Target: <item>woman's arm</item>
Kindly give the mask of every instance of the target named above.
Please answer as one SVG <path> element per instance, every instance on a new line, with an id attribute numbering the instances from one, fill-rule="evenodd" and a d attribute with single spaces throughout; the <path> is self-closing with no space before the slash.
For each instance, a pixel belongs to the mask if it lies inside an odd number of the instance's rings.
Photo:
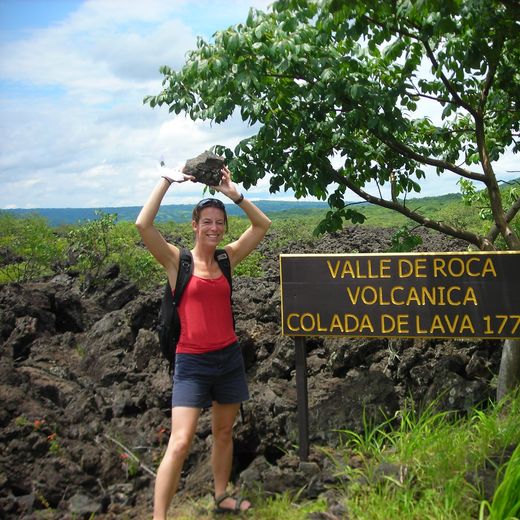
<path id="1" fill-rule="evenodd" d="M 160 205 L 165 194 L 172 184 L 194 179 L 193 178 L 180 172 L 173 172 L 169 170 L 170 177 L 165 176 L 161 178 L 153 190 L 140 212 L 135 223 L 138 230 L 145 245 L 150 252 L 165 269 L 170 274 L 175 278 L 178 267 L 179 259 L 179 249 L 175 246 L 168 243 L 154 225 L 154 220 L 158 212 Z"/>
<path id="2" fill-rule="evenodd" d="M 251 253 L 265 236 L 271 224 L 271 220 L 255 205 L 250 201 L 244 198 L 238 203 L 249 219 L 251 224 L 237 240 L 225 246 L 225 248 L 230 258 L 231 266 L 234 267 Z M 238 191 L 236 187 L 231 181 L 231 172 L 224 166 L 223 171 L 222 183 L 216 189 L 226 195 L 234 202 L 238 201 L 242 196 Z"/>

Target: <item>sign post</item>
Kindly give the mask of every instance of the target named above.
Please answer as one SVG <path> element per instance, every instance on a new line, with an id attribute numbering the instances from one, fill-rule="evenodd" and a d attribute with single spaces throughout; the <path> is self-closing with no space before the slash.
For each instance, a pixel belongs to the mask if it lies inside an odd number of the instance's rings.
<path id="1" fill-rule="evenodd" d="M 398 338 L 431 338 L 520 339 L 520 251 L 479 252 L 452 253 L 416 253 L 280 255 L 282 334 L 295 338 L 296 374 L 300 447 L 300 459 L 306 460 L 308 453 L 308 405 L 305 336 Z"/>
<path id="2" fill-rule="evenodd" d="M 306 349 L 305 337 L 295 337 L 295 357 L 296 375 L 297 397 L 298 428 L 299 430 L 299 455 L 301 461 L 307 461 L 309 452 L 309 431 L 308 408 L 307 366 Z"/>

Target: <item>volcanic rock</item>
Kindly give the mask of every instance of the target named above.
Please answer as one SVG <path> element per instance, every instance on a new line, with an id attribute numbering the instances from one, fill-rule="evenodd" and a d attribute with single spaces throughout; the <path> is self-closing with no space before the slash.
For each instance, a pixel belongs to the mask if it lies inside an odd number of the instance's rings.
<path id="1" fill-rule="evenodd" d="M 196 157 L 187 161 L 183 170 L 184 173 L 195 177 L 197 181 L 205 184 L 209 186 L 219 186 L 222 176 L 221 171 L 224 165 L 224 159 L 217 155 L 208 151 L 206 151 Z"/>

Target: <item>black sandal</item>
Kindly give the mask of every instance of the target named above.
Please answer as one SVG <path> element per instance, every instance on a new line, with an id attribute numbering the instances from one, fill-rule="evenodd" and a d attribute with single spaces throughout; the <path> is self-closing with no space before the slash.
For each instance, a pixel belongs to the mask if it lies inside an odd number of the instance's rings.
<path id="1" fill-rule="evenodd" d="M 225 493 L 215 498 L 215 504 L 214 513 L 219 514 L 231 514 L 236 515 L 244 512 L 250 511 L 251 507 L 244 509 L 239 508 L 244 501 L 244 499 L 240 496 L 236 498 L 227 493 Z M 232 498 L 235 502 L 235 506 L 232 508 L 225 507 L 221 507 L 221 503 L 228 498 Z"/>

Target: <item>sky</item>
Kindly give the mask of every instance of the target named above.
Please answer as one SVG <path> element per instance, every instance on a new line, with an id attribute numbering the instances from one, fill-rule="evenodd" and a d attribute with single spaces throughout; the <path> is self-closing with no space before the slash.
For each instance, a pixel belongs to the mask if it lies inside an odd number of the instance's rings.
<path id="1" fill-rule="evenodd" d="M 176 69 L 182 66 L 186 52 L 196 46 L 197 35 L 209 41 L 215 32 L 245 21 L 250 7 L 266 10 L 272 0 L 73 0 L 0 0 L 0 208 L 117 207 L 142 205 L 159 178 L 158 159 L 163 156 L 168 166 L 179 167 L 188 159 L 218 143 L 232 148 L 243 138 L 254 133 L 240 119 L 234 119 L 219 125 L 192 121 L 183 115 L 171 115 L 165 107 L 152 109 L 141 102 L 145 95 L 160 93 L 162 77 L 158 68 L 164 64 Z M 168 192 L 164 203 L 192 203 L 202 197 L 201 184 L 185 183 Z M 445 180 L 432 175 L 423 186 L 421 196 L 436 195 L 458 191 L 455 175 Z M 268 189 L 268 180 L 264 179 L 247 191 L 251 199 L 273 198 Z M 499 164 L 498 173 L 519 169 L 512 157 L 507 157 Z M 282 193 L 277 198 L 291 198 L 291 193 Z"/>
<path id="2" fill-rule="evenodd" d="M 252 132 L 240 120 L 213 126 L 168 113 L 167 107 L 151 109 L 141 101 L 146 95 L 160 93 L 163 76 L 159 72 L 160 65 L 181 68 L 186 51 L 195 48 L 197 35 L 209 40 L 215 32 L 246 20 L 250 6 L 266 10 L 269 0 L 37 0 L 0 0 L 0 208 L 83 207 L 116 207 L 142 205 L 159 177 L 158 160 L 162 154 L 168 166 L 176 167 L 217 143 L 233 146 Z M 165 203 L 193 202 L 201 198 L 201 184 L 185 183 L 168 193 Z M 250 191 L 252 198 L 267 198 L 268 186 L 266 181 Z"/>

